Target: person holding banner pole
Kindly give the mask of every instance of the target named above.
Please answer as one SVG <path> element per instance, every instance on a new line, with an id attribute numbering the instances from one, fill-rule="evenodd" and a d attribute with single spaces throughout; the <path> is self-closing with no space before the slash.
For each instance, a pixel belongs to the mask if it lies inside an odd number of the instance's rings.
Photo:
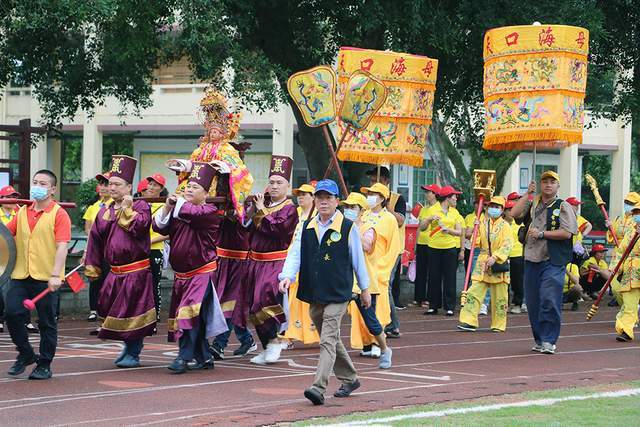
<path id="1" fill-rule="evenodd" d="M 60 287 L 64 278 L 64 268 L 68 250 L 67 245 L 71 238 L 71 222 L 68 214 L 53 199 L 57 184 L 57 176 L 49 170 L 40 170 L 34 175 L 30 192 L 31 198 L 36 201 L 30 206 L 22 206 L 15 217 L 7 224 L 7 228 L 15 236 L 17 256 L 11 282 L 6 293 L 6 313 L 7 323 L 12 340 L 18 349 L 19 355 L 8 373 L 13 376 L 22 374 L 28 365 L 38 363 L 28 378 L 34 380 L 50 379 L 52 375 L 51 364 L 55 354 L 57 343 L 57 328 L 56 311 L 58 300 L 57 291 Z M 36 307 L 38 313 L 40 330 L 40 340 L 39 355 L 35 353 L 29 341 L 25 324 L 30 312 L 23 306 L 23 300 L 33 298 L 48 287 L 52 291 L 37 302 Z"/>

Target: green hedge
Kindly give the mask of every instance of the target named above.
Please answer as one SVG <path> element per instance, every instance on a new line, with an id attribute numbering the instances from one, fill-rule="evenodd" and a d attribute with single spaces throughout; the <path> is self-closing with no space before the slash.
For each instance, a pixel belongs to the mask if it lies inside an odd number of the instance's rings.
<path id="1" fill-rule="evenodd" d="M 73 224 L 81 229 L 84 229 L 84 221 L 82 218 L 88 206 L 94 203 L 97 199 L 96 187 L 99 182 L 95 179 L 91 179 L 84 182 L 78 186 L 75 196 L 75 201 L 78 207 L 77 209 L 69 210 L 71 218 Z"/>

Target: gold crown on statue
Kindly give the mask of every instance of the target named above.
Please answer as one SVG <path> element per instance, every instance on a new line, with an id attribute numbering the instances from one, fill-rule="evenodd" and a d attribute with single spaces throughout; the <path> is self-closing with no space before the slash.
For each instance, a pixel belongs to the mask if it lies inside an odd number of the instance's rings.
<path id="1" fill-rule="evenodd" d="M 204 96 L 200 102 L 201 111 L 204 117 L 201 118 L 205 127 L 217 127 L 223 130 L 223 132 L 230 140 L 237 134 L 240 124 L 241 114 L 230 112 L 228 108 L 228 101 L 224 95 L 212 87 L 208 87 L 204 92 Z"/>

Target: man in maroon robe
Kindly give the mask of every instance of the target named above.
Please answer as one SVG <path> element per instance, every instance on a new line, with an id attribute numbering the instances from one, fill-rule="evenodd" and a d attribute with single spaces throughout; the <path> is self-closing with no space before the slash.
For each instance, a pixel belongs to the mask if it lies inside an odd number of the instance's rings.
<path id="1" fill-rule="evenodd" d="M 97 338 L 124 341 L 124 348 L 114 363 L 121 368 L 131 368 L 139 366 L 139 356 L 143 346 L 143 337 L 152 335 L 156 324 L 156 312 L 153 293 L 153 285 L 149 259 L 150 253 L 150 236 L 151 218 L 149 204 L 143 201 L 133 201 L 131 194 L 132 186 L 137 160 L 128 156 L 113 155 L 109 181 L 109 192 L 112 200 L 100 210 L 91 229 L 85 259 L 85 275 L 91 279 L 99 278 L 101 274 L 101 266 L 105 264 L 111 266 L 100 291 L 98 302 L 98 315 L 103 321 Z"/>
<path id="2" fill-rule="evenodd" d="M 259 364 L 274 363 L 279 359 L 282 347 L 277 337 L 280 329 L 286 322 L 283 300 L 283 295 L 279 291 L 278 275 L 282 269 L 298 220 L 297 208 L 287 197 L 293 162 L 290 157 L 273 155 L 271 162 L 268 190 L 269 199 L 265 201 L 265 194 L 256 194 L 254 206 L 251 210 L 252 218 L 247 227 L 251 232 L 249 258 L 247 271 L 249 316 L 256 329 L 257 334 L 265 350 L 250 360 L 253 363 Z"/>
<path id="3" fill-rule="evenodd" d="M 171 242 L 170 262 L 175 274 L 170 306 L 168 332 L 169 341 L 179 340 L 179 355 L 167 368 L 178 374 L 187 372 L 187 364 L 194 359 L 196 363 L 191 369 L 209 369 L 214 367 L 208 343 L 207 337 L 213 337 L 226 330 L 227 326 L 213 284 L 216 278 L 217 260 L 215 243 L 223 217 L 216 206 L 204 203 L 217 170 L 209 163 L 194 162 L 189 178 L 182 197 L 170 196 L 164 207 L 154 219 L 153 227 L 154 231 L 169 237 Z"/>

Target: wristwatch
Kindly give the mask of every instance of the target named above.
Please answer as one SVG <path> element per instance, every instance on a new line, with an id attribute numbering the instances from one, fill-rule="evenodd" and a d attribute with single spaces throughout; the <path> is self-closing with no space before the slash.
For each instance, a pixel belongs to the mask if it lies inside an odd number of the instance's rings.
<path id="1" fill-rule="evenodd" d="M 538 234 L 538 239 L 544 239 L 544 231 L 540 231 Z"/>

